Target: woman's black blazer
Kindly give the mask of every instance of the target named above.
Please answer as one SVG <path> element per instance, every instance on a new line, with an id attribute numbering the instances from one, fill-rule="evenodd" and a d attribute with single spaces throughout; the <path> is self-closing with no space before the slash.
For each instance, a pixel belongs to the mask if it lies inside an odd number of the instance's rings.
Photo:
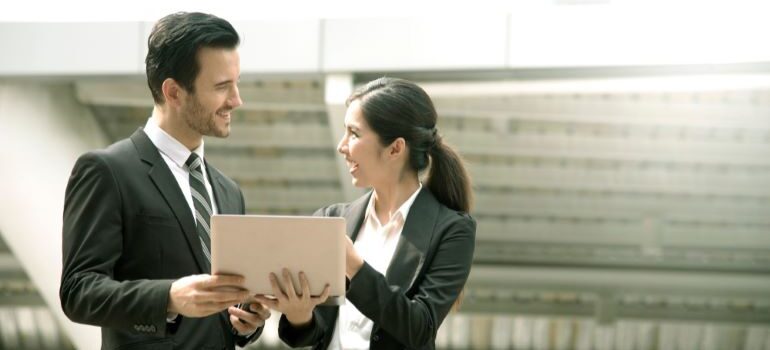
<path id="1" fill-rule="evenodd" d="M 475 243 L 476 222 L 468 213 L 454 211 L 441 204 L 427 188 L 423 187 L 411 207 L 392 260 L 385 276 L 366 263 L 348 284 L 346 298 L 374 323 L 370 339 L 370 349 L 434 349 L 437 330 L 461 292 L 470 272 Z M 305 327 L 295 328 L 282 316 L 279 325 L 279 336 L 288 345 L 294 347 L 312 346 L 316 349 L 326 349 L 331 341 L 337 318 L 338 306 L 319 306 L 314 310 L 312 322 Z M 354 242 L 365 217 L 365 212 L 372 191 L 351 203 L 332 205 L 318 210 L 315 215 L 346 218 L 348 234 Z"/>

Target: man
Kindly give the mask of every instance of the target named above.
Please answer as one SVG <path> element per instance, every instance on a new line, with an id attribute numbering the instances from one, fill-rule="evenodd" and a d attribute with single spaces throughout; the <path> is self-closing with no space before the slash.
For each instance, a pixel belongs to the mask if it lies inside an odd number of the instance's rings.
<path id="1" fill-rule="evenodd" d="M 238 46 L 240 38 L 229 22 L 214 16 L 200 13 L 176 13 L 163 18 L 155 25 L 149 38 L 146 65 L 148 83 L 155 103 L 152 115 L 143 129 L 103 150 L 86 153 L 75 164 L 66 190 L 63 226 L 63 269 L 60 294 L 63 310 L 72 321 L 102 326 L 102 349 L 130 348 L 135 349 L 233 349 L 236 344 L 243 346 L 258 337 L 265 319 L 271 315 L 260 303 L 254 303 L 242 309 L 232 306 L 249 298 L 241 276 L 210 276 L 210 214 L 244 214 L 244 199 L 238 186 L 205 161 L 203 136 L 227 137 L 230 131 L 231 111 L 242 104 L 237 85 L 240 72 Z"/>

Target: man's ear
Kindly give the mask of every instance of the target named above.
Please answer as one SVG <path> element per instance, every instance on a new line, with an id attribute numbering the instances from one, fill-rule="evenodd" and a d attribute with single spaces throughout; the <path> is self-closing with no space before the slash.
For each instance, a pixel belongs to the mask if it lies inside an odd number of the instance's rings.
<path id="1" fill-rule="evenodd" d="M 166 78 L 162 84 L 162 92 L 166 103 L 170 106 L 177 107 L 181 105 L 183 96 L 185 94 L 185 90 L 172 78 Z"/>

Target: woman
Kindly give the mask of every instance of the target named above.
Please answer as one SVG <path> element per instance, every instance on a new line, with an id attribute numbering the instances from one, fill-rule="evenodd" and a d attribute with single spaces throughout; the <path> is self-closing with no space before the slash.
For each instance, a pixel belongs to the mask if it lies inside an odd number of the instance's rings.
<path id="1" fill-rule="evenodd" d="M 285 270 L 280 280 L 274 275 L 270 276 L 276 299 L 260 297 L 260 301 L 283 314 L 279 326 L 279 336 L 291 347 L 312 346 L 316 349 L 434 349 L 437 330 L 449 311 L 460 295 L 469 273 L 474 249 L 475 221 L 468 215 L 471 199 L 469 177 L 457 153 L 442 142 L 436 128 L 437 115 L 430 97 L 416 84 L 401 79 L 381 78 L 367 84 L 348 99 L 344 135 L 336 149 L 347 161 L 353 184 L 358 187 L 372 187 L 372 191 L 352 203 L 332 205 L 319 210 L 316 215 L 345 217 L 347 222 L 346 274 L 349 281 L 345 304 L 341 306 L 319 306 L 328 296 L 328 285 L 321 297 L 311 297 L 306 277 L 300 272 L 300 286 L 293 286 L 290 272 Z M 419 182 L 418 173 L 429 170 L 424 186 Z"/>

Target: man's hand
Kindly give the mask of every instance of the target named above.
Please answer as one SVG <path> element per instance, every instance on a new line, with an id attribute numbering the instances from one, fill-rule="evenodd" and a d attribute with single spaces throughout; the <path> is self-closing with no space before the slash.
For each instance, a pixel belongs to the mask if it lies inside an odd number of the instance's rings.
<path id="1" fill-rule="evenodd" d="M 271 316 L 271 312 L 263 304 L 256 302 L 251 302 L 248 306 L 248 311 L 232 306 L 228 308 L 230 322 L 239 335 L 243 336 L 247 336 L 255 332 L 258 328 L 263 326 L 266 320 Z"/>
<path id="2" fill-rule="evenodd" d="M 194 275 L 185 277 L 173 282 L 169 294 L 168 312 L 174 314 L 180 314 L 187 317 L 205 317 L 224 310 L 228 307 L 239 303 L 250 297 L 243 284 L 245 279 L 241 276 L 225 275 Z"/>

